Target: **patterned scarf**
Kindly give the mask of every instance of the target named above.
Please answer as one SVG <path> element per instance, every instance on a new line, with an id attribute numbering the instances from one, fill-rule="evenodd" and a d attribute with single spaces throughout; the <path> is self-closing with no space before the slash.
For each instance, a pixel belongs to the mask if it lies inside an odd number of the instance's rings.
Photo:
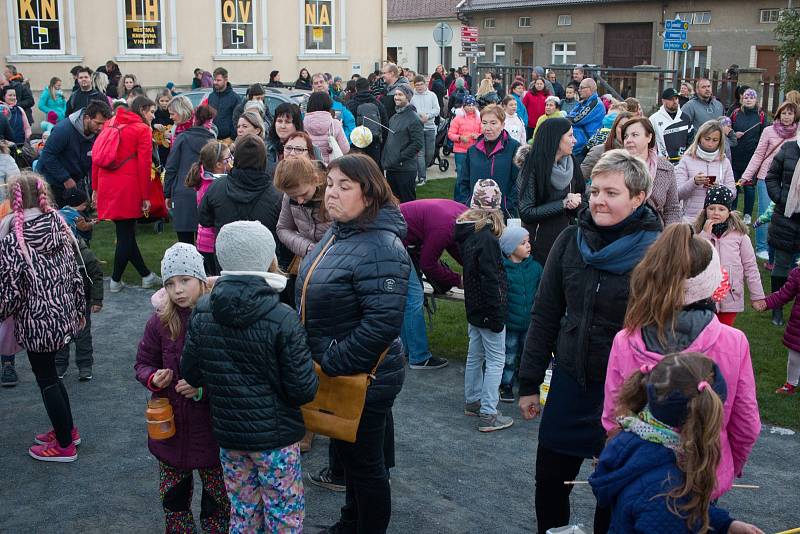
<path id="1" fill-rule="evenodd" d="M 643 411 L 636 416 L 632 416 L 618 417 L 617 420 L 624 430 L 635 434 L 642 439 L 649 442 L 657 443 L 674 451 L 679 452 L 681 448 L 680 437 L 678 430 L 667 425 L 656 419 L 651 413 L 648 407 L 645 407 Z"/>
<path id="2" fill-rule="evenodd" d="M 798 124 L 794 123 L 788 127 L 783 125 L 779 120 L 773 123 L 773 129 L 782 139 L 786 140 L 791 139 L 795 137 L 797 133 Z"/>

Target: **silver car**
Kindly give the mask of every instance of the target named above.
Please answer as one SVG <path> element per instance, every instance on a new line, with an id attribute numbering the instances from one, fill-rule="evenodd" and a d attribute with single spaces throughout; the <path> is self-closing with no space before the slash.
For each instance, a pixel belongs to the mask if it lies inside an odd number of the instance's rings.
<path id="1" fill-rule="evenodd" d="M 274 116 L 275 110 L 282 103 L 287 102 L 297 104 L 304 114 L 310 93 L 310 91 L 305 90 L 268 87 L 264 87 L 265 93 L 265 104 L 269 110 L 271 116 Z M 206 99 L 211 92 L 211 88 L 201 88 L 183 93 L 181 94 L 187 97 L 195 108 L 200 105 L 202 101 Z M 235 85 L 232 90 L 243 99 L 249 86 L 241 85 Z"/>

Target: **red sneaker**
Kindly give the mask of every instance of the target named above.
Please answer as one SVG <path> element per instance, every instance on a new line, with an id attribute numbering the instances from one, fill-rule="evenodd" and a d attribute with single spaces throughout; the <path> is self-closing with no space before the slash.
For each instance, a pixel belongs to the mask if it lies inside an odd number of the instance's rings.
<path id="1" fill-rule="evenodd" d="M 29 454 L 35 459 L 42 461 L 67 463 L 66 462 L 74 462 L 77 458 L 77 450 L 74 444 L 70 444 L 68 447 L 62 448 L 57 441 L 53 441 L 43 445 L 34 445 L 29 448 Z"/>
<path id="2" fill-rule="evenodd" d="M 775 390 L 775 393 L 781 395 L 792 395 L 796 392 L 797 386 L 791 384 L 787 382 L 782 386 Z"/>
<path id="3" fill-rule="evenodd" d="M 34 440 L 36 444 L 43 445 L 56 441 L 55 431 L 52 429 L 45 433 L 35 436 Z M 72 441 L 74 446 L 80 445 L 81 439 L 77 427 L 72 428 Z"/>

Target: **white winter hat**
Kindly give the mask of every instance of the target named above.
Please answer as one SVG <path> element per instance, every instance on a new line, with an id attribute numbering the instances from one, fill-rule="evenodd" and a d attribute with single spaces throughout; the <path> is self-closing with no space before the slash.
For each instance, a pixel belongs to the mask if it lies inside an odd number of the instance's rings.
<path id="1" fill-rule="evenodd" d="M 165 251 L 161 264 L 161 275 L 164 282 L 175 276 L 191 276 L 205 282 L 207 280 L 202 256 L 195 247 L 189 244 L 180 242 L 173 245 Z"/>
<path id="2" fill-rule="evenodd" d="M 241 271 L 266 273 L 276 257 L 276 243 L 271 231 L 257 221 L 237 221 L 224 225 L 216 237 L 216 255 L 221 268 L 225 271 Z"/>

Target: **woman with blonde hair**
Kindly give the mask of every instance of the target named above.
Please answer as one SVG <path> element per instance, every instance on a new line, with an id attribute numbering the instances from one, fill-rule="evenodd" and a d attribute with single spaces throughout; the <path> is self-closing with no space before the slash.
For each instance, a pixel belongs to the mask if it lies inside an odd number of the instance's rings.
<path id="1" fill-rule="evenodd" d="M 39 110 L 47 117 L 48 113 L 52 111 L 56 114 L 56 122 L 64 118 L 66 114 L 66 101 L 63 94 L 62 87 L 62 83 L 61 79 L 57 77 L 51 78 L 47 88 L 42 91 L 38 103 Z"/>
<path id="2" fill-rule="evenodd" d="M 193 126 L 194 118 L 194 109 L 190 100 L 185 95 L 179 95 L 172 98 L 168 105 L 168 113 L 174 124 L 173 139 L 173 143 L 179 134 Z"/>
<path id="3" fill-rule="evenodd" d="M 475 96 L 476 96 L 481 107 L 491 104 L 495 104 L 499 103 L 499 98 L 490 78 L 483 78 L 481 81 Z"/>

